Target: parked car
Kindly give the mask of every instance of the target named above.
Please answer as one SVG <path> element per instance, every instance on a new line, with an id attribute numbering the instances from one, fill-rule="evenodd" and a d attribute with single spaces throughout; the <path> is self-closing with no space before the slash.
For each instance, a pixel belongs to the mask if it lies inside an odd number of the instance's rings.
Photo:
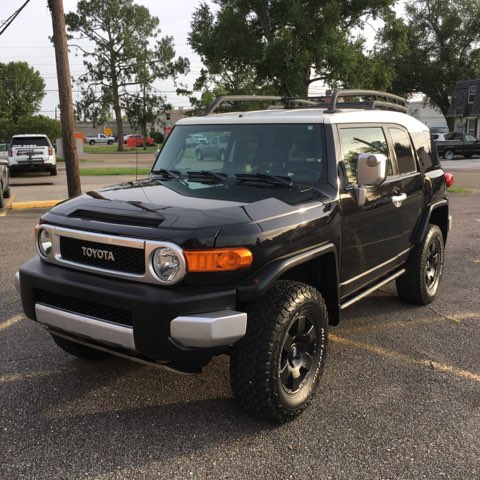
<path id="1" fill-rule="evenodd" d="M 113 136 L 108 136 L 104 134 L 98 133 L 98 134 L 91 136 L 87 136 L 84 138 L 84 142 L 90 144 L 90 145 L 101 144 L 106 144 L 110 145 L 116 142 L 117 141 L 115 137 Z"/>
<path id="2" fill-rule="evenodd" d="M 10 197 L 9 171 L 9 166 L 8 161 L 5 157 L 0 157 L 0 209 L 4 208 L 4 199 Z M 0 149 L 1 146 L 6 144 L 0 144 Z"/>
<path id="3" fill-rule="evenodd" d="M 1 159 L 5 160 L 8 160 L 8 144 L 4 143 L 0 143 L 0 161 Z"/>
<path id="4" fill-rule="evenodd" d="M 207 139 L 203 142 L 198 144 L 195 149 L 195 153 L 197 160 L 201 161 L 205 158 L 217 159 L 223 162 L 225 155 L 226 149 L 229 139 L 229 135 L 216 135 Z"/>
<path id="5" fill-rule="evenodd" d="M 141 134 L 130 134 L 124 137 L 124 144 L 135 147 L 140 147 L 144 145 L 144 136 Z M 147 146 L 151 146 L 155 145 L 155 140 L 151 137 L 146 136 L 146 144 Z"/>
<path id="6" fill-rule="evenodd" d="M 20 134 L 12 137 L 8 153 L 8 158 L 11 176 L 15 176 L 18 172 L 43 171 L 49 171 L 52 176 L 57 175 L 56 156 L 55 151 L 49 138 L 43 134 Z"/>
<path id="7" fill-rule="evenodd" d="M 405 99 L 388 93 L 357 90 L 334 91 L 329 104 L 298 98 L 272 97 L 285 108 L 215 115 L 215 107 L 233 98 L 221 98 L 201 116 L 177 121 L 156 160 L 149 178 L 95 191 L 67 200 L 41 216 L 34 240 L 38 254 L 22 266 L 15 277 L 26 316 L 46 328 L 59 348 L 78 357 L 95 360 L 109 353 L 183 373 L 199 372 L 214 356 L 229 354 L 231 388 L 241 407 L 254 415 L 277 422 L 291 421 L 305 410 L 319 384 L 327 351 L 329 329 L 341 322 L 343 311 L 394 280 L 401 301 L 424 306 L 435 300 L 442 277 L 446 243 L 451 222 L 447 189 L 452 179 L 444 173 L 433 146 L 428 126 L 406 114 Z M 186 136 L 207 131 L 217 159 L 208 166 L 186 147 Z M 329 415 L 321 401 L 316 403 L 316 417 Z M 18 344 L 27 352 L 32 350 L 26 339 Z M 338 102 L 343 98 L 359 98 L 359 102 Z M 218 160 L 221 145 L 225 146 L 223 161 Z M 272 96 L 262 98 L 271 104 Z"/>
<path id="8" fill-rule="evenodd" d="M 442 141 L 446 140 L 446 137 L 447 133 L 432 133 L 432 140 L 436 142 L 437 141 Z"/>
<path id="9" fill-rule="evenodd" d="M 439 140 L 435 142 L 438 154 L 447 160 L 453 160 L 455 155 L 461 155 L 466 158 L 470 158 L 474 155 L 480 155 L 480 141 L 474 136 L 468 133 L 456 132 L 450 132 L 445 136 L 445 140 Z"/>
<path id="10" fill-rule="evenodd" d="M 208 141 L 204 134 L 191 134 L 186 137 L 186 145 L 189 146 L 193 147 L 200 144 L 204 144 L 208 143 Z"/>

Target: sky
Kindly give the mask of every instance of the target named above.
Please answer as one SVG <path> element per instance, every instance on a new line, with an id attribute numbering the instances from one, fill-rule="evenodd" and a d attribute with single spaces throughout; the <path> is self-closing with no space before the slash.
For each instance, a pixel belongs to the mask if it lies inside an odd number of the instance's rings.
<path id="1" fill-rule="evenodd" d="M 55 114 L 55 109 L 59 102 L 54 48 L 49 39 L 52 34 L 52 24 L 50 12 L 47 6 L 47 0 L 31 0 L 17 17 L 7 30 L 0 37 L 0 62 L 5 63 L 12 61 L 25 61 L 41 73 L 46 83 L 46 94 L 39 113 L 54 118 Z M 191 49 L 187 43 L 187 37 L 193 12 L 200 4 L 199 0 L 179 0 L 175 1 L 159 0 L 135 0 L 135 3 L 143 5 L 149 9 L 151 14 L 159 18 L 160 22 L 161 35 L 173 36 L 177 56 L 183 56 L 189 58 L 191 63 L 190 75 L 178 78 L 191 89 L 194 82 L 200 71 L 202 65 L 200 59 Z M 154 84 L 167 96 L 167 101 L 171 103 L 176 107 L 189 107 L 189 100 L 185 97 L 178 97 L 175 93 L 175 87 L 172 81 L 168 80 Z M 26 0 L 0 0 L 0 25 L 20 7 Z M 73 77 L 78 77 L 84 70 L 81 56 L 75 56 L 73 51 L 69 54 L 70 70 Z M 77 0 L 63 0 L 65 12 L 76 11 Z M 73 95 L 74 101 L 79 99 L 78 88 L 73 84 Z"/>

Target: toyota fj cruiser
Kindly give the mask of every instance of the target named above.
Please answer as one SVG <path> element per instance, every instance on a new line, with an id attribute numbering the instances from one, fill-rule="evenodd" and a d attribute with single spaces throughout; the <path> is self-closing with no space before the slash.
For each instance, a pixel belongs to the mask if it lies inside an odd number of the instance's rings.
<path id="1" fill-rule="evenodd" d="M 306 408 L 319 381 L 327 346 L 327 327 L 339 323 L 342 310 L 395 279 L 400 299 L 423 306 L 435 299 L 442 276 L 445 244 L 450 224 L 446 178 L 437 158 L 427 126 L 406 114 L 403 98 L 377 91 L 335 91 L 328 105 L 319 99 L 271 97 L 223 97 L 201 116 L 178 121 L 159 154 L 148 179 L 92 191 L 58 205 L 42 216 L 36 230 L 37 256 L 22 266 L 16 278 L 26 316 L 44 325 L 60 348 L 79 357 L 97 358 L 110 353 L 184 372 L 200 371 L 214 355 L 229 354 L 232 390 L 244 409 L 259 416 L 282 422 L 293 419 Z M 225 145 L 224 155 L 196 158 L 191 139 L 220 137 Z M 218 114 L 219 106 L 246 100 L 272 103 L 268 109 Z"/>

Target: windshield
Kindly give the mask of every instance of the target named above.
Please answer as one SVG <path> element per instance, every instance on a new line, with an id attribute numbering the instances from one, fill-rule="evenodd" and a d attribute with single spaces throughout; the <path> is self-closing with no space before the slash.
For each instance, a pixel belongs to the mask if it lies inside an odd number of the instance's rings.
<path id="1" fill-rule="evenodd" d="M 249 124 L 247 125 L 212 125 L 176 126 L 170 135 L 156 162 L 153 170 L 174 170 L 185 174 L 191 171 L 210 171 L 224 174 L 235 179 L 235 174 L 259 174 L 289 177 L 294 182 L 311 184 L 326 178 L 326 164 L 324 156 L 322 125 L 316 124 Z"/>

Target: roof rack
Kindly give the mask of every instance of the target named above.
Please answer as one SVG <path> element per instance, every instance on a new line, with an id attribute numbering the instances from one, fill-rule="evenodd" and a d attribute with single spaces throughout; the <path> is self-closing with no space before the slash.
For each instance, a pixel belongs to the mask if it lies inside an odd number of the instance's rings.
<path id="1" fill-rule="evenodd" d="M 268 96 L 246 95 L 227 95 L 218 97 L 214 102 L 209 105 L 203 113 L 203 115 L 208 115 L 214 113 L 214 111 L 220 107 L 223 103 L 234 102 L 259 101 L 268 101 L 272 103 L 282 101 L 284 97 L 278 96 Z"/>
<path id="2" fill-rule="evenodd" d="M 213 103 L 209 105 L 203 113 L 203 115 L 209 115 L 215 112 L 223 103 L 257 101 L 265 101 L 269 102 L 273 105 L 280 102 L 285 109 L 300 108 L 326 108 L 325 113 L 334 113 L 340 110 L 349 109 L 379 109 L 399 111 L 405 113 L 407 111 L 405 99 L 396 95 L 390 93 L 372 90 L 364 90 L 353 89 L 349 90 L 335 90 L 332 94 L 331 98 L 321 97 L 293 97 L 271 96 L 243 95 L 230 95 L 218 97 Z M 339 98 L 355 98 L 355 100 L 339 102 Z M 362 97 L 364 100 L 357 100 Z"/>
<path id="3" fill-rule="evenodd" d="M 350 89 L 352 90 L 337 90 L 333 92 L 327 111 L 329 113 L 334 113 L 336 110 L 338 99 L 344 97 L 361 97 L 367 100 L 363 102 L 346 102 L 342 103 L 340 108 L 358 108 L 375 109 L 383 109 L 400 111 L 406 113 L 406 100 L 399 96 L 390 93 L 372 90 Z"/>

